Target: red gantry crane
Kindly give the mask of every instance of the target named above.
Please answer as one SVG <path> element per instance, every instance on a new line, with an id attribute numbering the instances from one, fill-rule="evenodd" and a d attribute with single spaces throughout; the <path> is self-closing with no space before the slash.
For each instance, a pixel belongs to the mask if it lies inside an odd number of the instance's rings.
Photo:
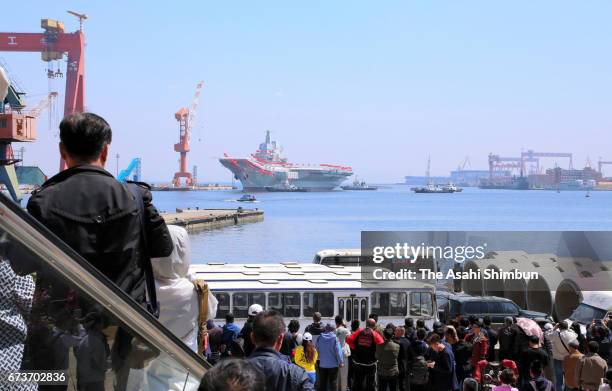
<path id="1" fill-rule="evenodd" d="M 187 171 L 187 154 L 190 150 L 189 144 L 191 131 L 195 122 L 197 108 L 199 101 L 200 93 L 204 83 L 201 81 L 197 84 L 194 97 L 192 103 L 191 109 L 181 108 L 175 113 L 175 118 L 179 124 L 179 142 L 174 145 L 174 150 L 180 154 L 179 171 L 174 174 L 173 185 L 176 188 L 183 187 L 181 184 L 181 178 L 185 178 L 185 187 L 188 188 L 194 185 L 193 181 L 193 177 L 191 173 Z"/>
<path id="2" fill-rule="evenodd" d="M 11 52 L 40 52 L 42 61 L 49 62 L 62 59 L 67 54 L 66 88 L 65 93 L 64 116 L 77 112 L 84 112 L 85 103 L 84 43 L 83 21 L 87 19 L 86 15 L 74 12 L 68 11 L 71 15 L 77 16 L 80 23 L 80 29 L 72 33 L 64 33 L 64 23 L 50 19 L 41 19 L 42 33 L 28 33 L 0 32 L 0 51 Z M 63 76 L 59 70 L 55 72 L 48 70 L 48 78 Z M 64 161 L 60 159 L 60 171 L 66 168 Z"/>

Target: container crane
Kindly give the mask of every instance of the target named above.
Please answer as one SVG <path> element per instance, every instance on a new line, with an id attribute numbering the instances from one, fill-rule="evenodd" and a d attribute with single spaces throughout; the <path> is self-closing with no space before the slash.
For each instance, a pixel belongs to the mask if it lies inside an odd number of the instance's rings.
<path id="1" fill-rule="evenodd" d="M 78 18 L 80 23 L 80 29 L 72 33 L 65 33 L 63 22 L 51 19 L 41 19 L 42 33 L 28 33 L 0 32 L 0 51 L 15 52 L 40 52 L 42 61 L 48 62 L 62 60 L 67 53 L 66 84 L 64 110 L 64 116 L 77 112 L 83 112 L 85 107 L 85 89 L 84 50 L 85 40 L 83 30 L 83 22 L 88 16 L 71 11 L 67 11 Z M 47 76 L 51 78 L 64 76 L 60 71 L 54 72 L 48 69 Z M 65 162 L 60 158 L 60 172 L 66 168 Z"/>
<path id="2" fill-rule="evenodd" d="M 193 186 L 193 177 L 191 173 L 187 171 L 187 154 L 190 150 L 189 144 L 191 131 L 195 122 L 200 93 L 204 83 L 201 80 L 197 85 L 193 100 L 192 101 L 191 109 L 181 108 L 175 113 L 175 118 L 179 124 L 179 142 L 174 145 L 174 150 L 180 154 L 179 167 L 179 171 L 174 174 L 173 185 L 176 188 L 183 187 L 181 184 L 181 178 L 185 178 L 185 187 L 189 187 Z"/>

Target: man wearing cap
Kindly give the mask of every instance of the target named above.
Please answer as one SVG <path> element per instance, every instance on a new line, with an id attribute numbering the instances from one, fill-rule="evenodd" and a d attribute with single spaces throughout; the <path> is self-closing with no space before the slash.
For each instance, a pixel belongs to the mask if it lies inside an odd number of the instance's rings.
<path id="1" fill-rule="evenodd" d="M 563 360 L 563 370 L 564 382 L 565 386 L 564 391 L 578 391 L 579 389 L 577 376 L 576 369 L 578 364 L 584 355 L 579 351 L 580 345 L 576 338 L 568 343 L 569 353 Z"/>
<path id="2" fill-rule="evenodd" d="M 258 304 L 252 304 L 248 310 L 248 318 L 244 325 L 239 334 L 239 338 L 243 338 L 243 348 L 245 357 L 249 357 L 254 349 L 254 345 L 250 337 L 252 331 L 253 321 L 254 317 L 259 313 L 263 311 L 263 307 Z"/>

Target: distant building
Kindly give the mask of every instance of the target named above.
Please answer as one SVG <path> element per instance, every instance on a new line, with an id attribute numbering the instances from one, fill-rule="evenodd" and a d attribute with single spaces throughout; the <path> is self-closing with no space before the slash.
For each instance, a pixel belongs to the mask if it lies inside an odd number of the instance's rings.
<path id="1" fill-rule="evenodd" d="M 489 178 L 490 174 L 490 170 L 455 170 L 451 172 L 450 181 L 461 186 L 478 186 L 481 179 Z M 511 176 L 509 171 L 497 171 L 493 171 L 493 176 L 498 177 Z"/>
<path id="2" fill-rule="evenodd" d="M 584 169 L 563 169 L 559 167 L 554 168 L 546 170 L 546 175 L 551 178 L 553 183 L 557 183 L 575 181 L 580 180 L 585 182 L 591 180 L 598 182 L 602 180 L 602 174 L 598 171 L 594 169 L 589 167 L 585 167 Z"/>

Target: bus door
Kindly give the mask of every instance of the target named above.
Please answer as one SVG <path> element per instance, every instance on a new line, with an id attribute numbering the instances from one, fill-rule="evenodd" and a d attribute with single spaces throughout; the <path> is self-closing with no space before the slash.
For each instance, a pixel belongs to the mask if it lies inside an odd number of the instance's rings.
<path id="1" fill-rule="evenodd" d="M 343 316 L 343 317 L 348 324 L 353 320 L 356 319 L 364 323 L 367 319 L 368 313 L 368 297 L 363 297 L 352 296 L 348 297 L 338 297 L 338 313 Z"/>

